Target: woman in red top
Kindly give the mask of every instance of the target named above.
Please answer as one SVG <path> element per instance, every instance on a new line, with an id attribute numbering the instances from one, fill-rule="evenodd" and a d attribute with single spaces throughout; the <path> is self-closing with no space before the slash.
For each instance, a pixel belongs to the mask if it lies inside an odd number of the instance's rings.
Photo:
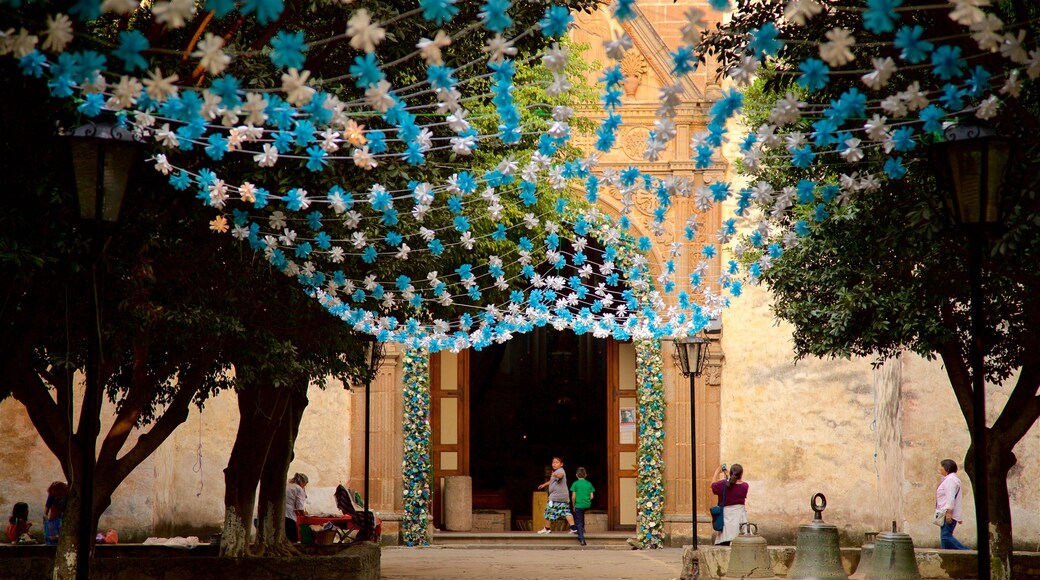
<path id="1" fill-rule="evenodd" d="M 718 468 L 712 478 L 714 482 L 710 485 L 712 493 L 722 499 L 723 488 L 725 487 L 725 499 L 723 511 L 724 521 L 724 529 L 716 534 L 715 545 L 729 545 L 731 540 L 739 534 L 741 524 L 748 522 L 745 503 L 749 488 L 748 484 L 742 481 L 743 469 L 740 464 L 733 464 L 727 472 L 724 465 Z"/>
<path id="2" fill-rule="evenodd" d="M 23 502 L 19 502 L 14 505 L 12 514 L 9 519 L 9 524 L 6 530 L 6 535 L 9 542 L 14 543 L 24 534 L 28 533 L 32 524 L 28 520 L 28 504 Z"/>

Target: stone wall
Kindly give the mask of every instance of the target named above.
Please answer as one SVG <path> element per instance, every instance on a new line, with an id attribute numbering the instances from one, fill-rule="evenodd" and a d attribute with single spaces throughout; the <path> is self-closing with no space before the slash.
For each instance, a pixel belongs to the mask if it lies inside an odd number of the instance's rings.
<path id="1" fill-rule="evenodd" d="M 813 519 L 808 501 L 815 492 L 824 492 L 829 502 L 823 519 L 838 526 L 844 541 L 854 545 L 862 541 L 864 532 L 889 529 L 894 519 L 900 531 L 910 533 L 919 547 L 938 546 L 938 534 L 931 521 L 939 460 L 950 457 L 962 465 L 969 443 L 968 431 L 941 363 L 906 354 L 874 370 L 868 359 L 805 359 L 795 363 L 789 324 L 774 324 L 768 295 L 763 288 L 750 288 L 723 314 L 725 360 L 722 385 L 721 462 L 742 464 L 751 487 L 747 503 L 750 519 L 759 525 L 762 534 L 775 544 L 792 544 L 799 525 Z M 1040 535 L 1040 430 L 1036 424 L 1015 451 L 1020 461 L 1009 477 L 1016 549 L 1036 550 Z M 971 547 L 975 533 L 974 510 L 969 479 L 963 471 L 965 520 L 956 535 Z M 1009 388 L 990 385 L 987 391 L 991 422 L 1003 407 Z"/>

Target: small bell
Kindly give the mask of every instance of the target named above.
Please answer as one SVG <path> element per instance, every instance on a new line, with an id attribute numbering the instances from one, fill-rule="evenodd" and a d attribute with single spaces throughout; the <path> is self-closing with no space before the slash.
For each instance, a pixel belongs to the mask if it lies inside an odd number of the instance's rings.
<path id="1" fill-rule="evenodd" d="M 766 539 L 758 535 L 757 525 L 749 522 L 741 524 L 740 534 L 731 541 L 730 559 L 724 579 L 760 578 L 761 579 L 778 580 L 773 572 Z"/>

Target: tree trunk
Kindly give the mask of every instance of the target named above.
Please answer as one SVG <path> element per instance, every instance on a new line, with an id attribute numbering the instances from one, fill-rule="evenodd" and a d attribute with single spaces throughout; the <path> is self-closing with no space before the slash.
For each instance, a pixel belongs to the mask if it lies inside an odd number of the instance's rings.
<path id="1" fill-rule="evenodd" d="M 992 580 L 1011 580 L 1011 559 L 1013 547 L 1012 519 L 1007 479 L 1010 469 L 1017 464 L 1017 457 L 1002 441 L 991 438 L 989 442 L 988 481 L 988 494 L 987 501 L 990 515 L 989 542 Z M 977 470 L 973 462 L 974 444 L 968 449 L 965 461 L 965 469 L 974 487 L 977 477 Z"/>
<path id="2" fill-rule="evenodd" d="M 77 559 L 77 550 L 79 543 L 79 536 L 78 532 L 80 519 L 81 491 L 79 482 L 75 482 L 70 486 L 66 499 L 66 508 L 63 516 L 60 536 L 56 547 L 53 580 L 73 580 L 76 576 L 78 563 Z M 95 528 L 91 535 L 96 534 L 96 523 Z"/>
<path id="3" fill-rule="evenodd" d="M 275 388 L 272 384 L 261 384 L 237 391 L 240 420 L 235 442 L 225 471 L 225 518 L 221 541 L 220 555 L 227 557 L 249 556 L 253 511 L 258 483 L 279 421 L 284 413 L 288 402 L 288 389 Z"/>
<path id="4" fill-rule="evenodd" d="M 276 430 L 261 474 L 258 507 L 258 519 L 259 523 L 255 554 L 269 556 L 278 556 L 299 555 L 298 551 L 288 540 L 285 533 L 285 497 L 288 470 L 294 455 L 294 446 L 304 411 L 308 403 L 306 394 L 307 382 L 305 378 L 298 389 L 292 389 L 287 407 Z"/>

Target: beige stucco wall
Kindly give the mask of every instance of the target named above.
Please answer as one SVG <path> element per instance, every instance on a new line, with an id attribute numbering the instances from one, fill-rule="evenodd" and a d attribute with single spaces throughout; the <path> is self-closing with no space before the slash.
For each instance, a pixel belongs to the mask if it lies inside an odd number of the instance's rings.
<path id="1" fill-rule="evenodd" d="M 122 540 L 141 540 L 150 535 L 207 534 L 219 531 L 223 520 L 224 469 L 231 451 L 238 423 L 237 399 L 233 392 L 226 392 L 206 402 L 204 410 L 193 409 L 188 418 L 155 453 L 139 466 L 115 492 L 110 506 L 99 520 L 99 529 L 116 528 Z M 294 460 L 289 472 L 304 472 L 310 477 L 308 510 L 317 513 L 338 513 L 332 495 L 337 484 L 350 481 L 350 422 L 352 398 L 360 394 L 344 390 L 337 381 L 324 391 L 311 387 L 309 407 L 304 414 Z M 20 403 L 10 398 L 0 403 L 0 439 L 8 443 L 0 447 L 0 463 L 6 467 L 0 479 L 0 510 L 9 515 L 13 502 L 24 501 L 30 504 L 30 518 L 40 526 L 47 487 L 51 481 L 64 479 L 58 462 L 37 435 Z M 107 404 L 103 412 L 102 434 L 108 431 L 113 408 Z M 360 474 L 352 485 L 360 489 Z"/>
<path id="2" fill-rule="evenodd" d="M 749 516 L 773 542 L 793 541 L 799 525 L 811 521 L 810 498 L 818 490 L 828 497 L 825 520 L 836 525 L 851 544 L 862 542 L 863 532 L 885 530 L 895 520 L 899 529 L 912 535 L 917 546 L 938 546 L 938 531 L 930 523 L 939 460 L 951 457 L 961 466 L 969 443 L 968 431 L 940 362 L 907 354 L 874 370 L 869 359 L 805 359 L 794 363 L 790 325 L 773 322 L 768 294 L 762 288 L 750 288 L 723 314 L 725 362 L 723 369 L 721 446 L 723 463 L 741 463 L 751 487 L 748 503 Z M 1019 463 L 1009 476 L 1015 540 L 1017 548 L 1036 550 L 1040 535 L 1040 428 L 1036 424 L 1015 450 Z M 956 535 L 968 545 L 974 545 L 974 507 L 970 483 L 963 471 L 965 520 Z M 1002 410 L 1009 388 L 988 387 L 990 421 Z"/>

